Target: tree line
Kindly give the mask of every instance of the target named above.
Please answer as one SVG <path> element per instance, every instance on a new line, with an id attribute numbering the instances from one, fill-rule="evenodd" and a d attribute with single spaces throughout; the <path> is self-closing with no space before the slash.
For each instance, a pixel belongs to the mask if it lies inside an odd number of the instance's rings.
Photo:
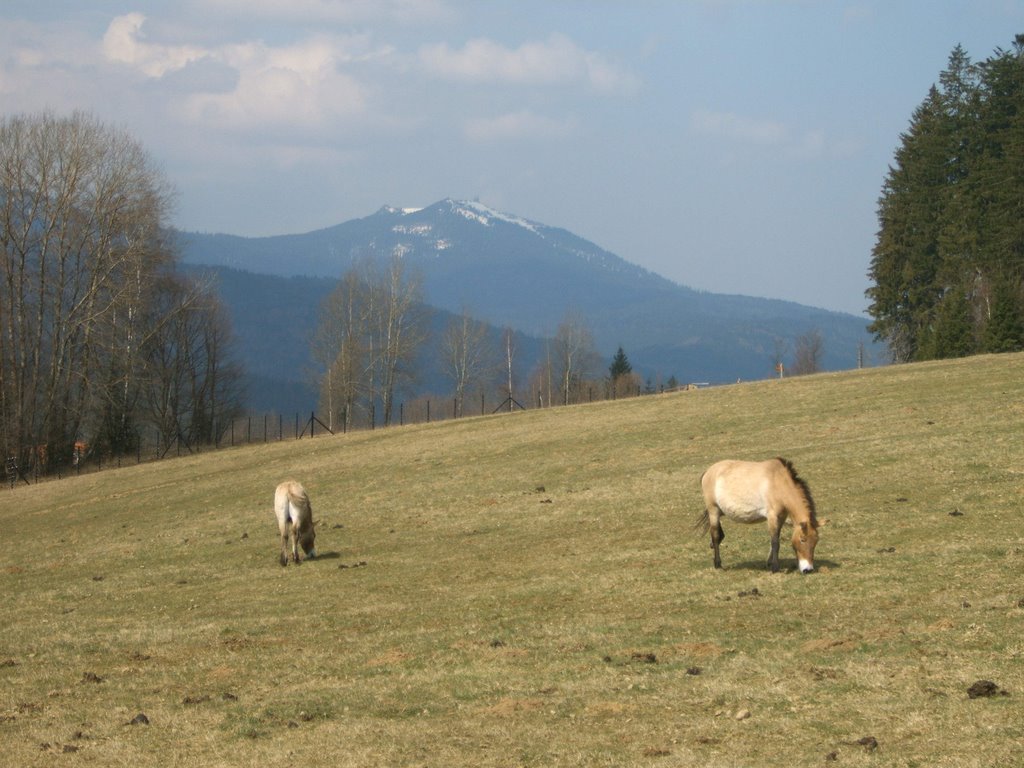
<path id="1" fill-rule="evenodd" d="M 672 376 L 665 381 L 644 380 L 632 367 L 621 345 L 606 369 L 585 316 L 570 308 L 551 337 L 545 341 L 541 356 L 524 375 L 518 355 L 516 331 L 506 327 L 497 335 L 489 324 L 473 317 L 467 308 L 451 318 L 437 340 L 430 337 L 430 309 L 423 303 L 422 278 L 417 274 L 410 274 L 402 257 L 366 253 L 346 272 L 321 306 L 311 352 L 318 366 L 319 410 L 332 430 L 350 430 L 361 425 L 394 424 L 399 391 L 416 392 L 424 355 L 435 356 L 450 386 L 453 415 L 457 418 L 489 401 L 493 410 L 575 404 L 598 399 L 614 399 L 678 388 L 679 382 Z M 796 339 L 792 365 L 784 370 L 790 375 L 804 375 L 819 371 L 825 343 L 819 331 L 811 330 Z M 778 339 L 771 368 L 781 374 L 788 345 Z"/>
<path id="2" fill-rule="evenodd" d="M 212 287 L 177 273 L 173 236 L 165 225 L 173 192 L 141 146 L 123 131 L 106 126 L 85 112 L 63 118 L 46 113 L 0 120 L 0 448 L 25 465 L 68 461 L 85 451 L 125 454 L 135 450 L 142 427 L 154 428 L 162 444 L 206 442 L 242 408 L 241 369 L 230 357 L 230 325 Z"/>
<path id="3" fill-rule="evenodd" d="M 872 333 L 887 344 L 893 359 L 898 362 L 963 356 L 980 352 L 1018 351 L 1024 348 L 1024 173 L 1024 35 L 1017 35 L 1011 50 L 997 49 L 988 59 L 974 64 L 961 46 L 954 48 L 939 79 L 913 113 L 885 179 L 878 206 L 879 229 L 868 273 L 873 283 L 867 292 Z"/>
<path id="4" fill-rule="evenodd" d="M 430 339 L 430 310 L 424 302 L 421 275 L 409 273 L 401 256 L 382 257 L 368 252 L 347 271 L 322 305 L 311 352 L 319 368 L 319 410 L 327 415 L 332 428 L 345 429 L 370 421 L 388 426 L 395 422 L 398 393 L 416 389 L 422 354 L 429 345 L 450 385 L 456 418 L 474 409 L 483 397 L 514 410 L 528 398 L 530 406 L 578 403 L 592 397 L 596 387 L 601 398 L 639 392 L 638 378 L 626 361 L 624 370 L 613 365 L 607 377 L 600 376 L 602 361 L 585 318 L 570 310 L 547 345 L 544 357 L 524 378 L 518 357 L 517 334 L 507 327 L 496 337 L 491 326 L 473 317 L 467 308 L 452 317 L 438 339 Z"/>

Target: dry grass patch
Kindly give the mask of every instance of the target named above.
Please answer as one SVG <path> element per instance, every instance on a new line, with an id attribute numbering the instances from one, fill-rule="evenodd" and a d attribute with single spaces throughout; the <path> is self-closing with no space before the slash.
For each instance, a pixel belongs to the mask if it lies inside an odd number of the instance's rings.
<path id="1" fill-rule="evenodd" d="M 237 449 L 4 491 L 0 496 L 0 525 L 10 534 L 1 560 L 0 731 L 7 762 L 28 766 L 81 760 L 96 765 L 251 765 L 273 763 L 442 766 L 679 765 L 735 766 L 782 762 L 902 766 L 1012 765 L 1021 739 L 1024 534 L 1020 525 L 1024 356 L 1000 356 L 749 384 L 639 399 Z M 701 507 L 698 475 L 720 457 L 762 458 L 778 454 L 791 458 L 811 484 L 824 520 L 816 575 L 800 578 L 785 550 L 782 575 L 766 573 L 766 528 L 728 526 L 721 573 L 712 570 L 709 543 L 691 531 Z M 277 482 L 292 475 L 308 486 L 319 525 L 317 561 L 280 569 L 270 497 Z M 967 689 L 981 678 L 997 684 L 993 694 L 969 699 Z"/>

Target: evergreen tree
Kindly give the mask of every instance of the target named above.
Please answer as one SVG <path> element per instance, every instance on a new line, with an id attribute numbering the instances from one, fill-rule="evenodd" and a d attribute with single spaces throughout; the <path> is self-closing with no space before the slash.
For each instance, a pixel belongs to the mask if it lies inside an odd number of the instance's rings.
<path id="1" fill-rule="evenodd" d="M 939 237 L 940 262 L 937 277 L 941 288 L 946 291 L 952 286 L 965 284 L 969 280 L 970 266 L 979 253 L 977 190 L 977 168 L 983 144 L 978 116 L 980 107 L 979 68 L 972 64 L 964 49 L 958 45 L 950 55 L 947 68 L 940 76 L 946 156 L 944 166 L 943 214 Z"/>
<path id="2" fill-rule="evenodd" d="M 1024 322 L 1022 318 L 1021 307 L 1016 288 L 1021 281 L 1002 279 L 997 281 L 990 301 L 991 307 L 991 314 L 985 325 L 982 341 L 982 351 L 996 353 L 1020 351 L 1024 348 Z"/>
<path id="3" fill-rule="evenodd" d="M 622 376 L 630 374 L 633 371 L 631 365 L 621 346 L 620 346 L 612 360 L 609 370 L 610 379 L 614 382 Z"/>
<path id="4" fill-rule="evenodd" d="M 878 339 L 888 341 L 894 361 L 907 361 L 916 358 L 922 330 L 926 327 L 928 315 L 938 300 L 936 281 L 939 263 L 939 241 L 943 220 L 946 159 L 943 99 L 934 86 L 924 104 L 918 107 L 887 176 L 879 206 L 880 231 L 873 252 L 869 275 L 875 284 L 866 292 L 872 303 L 868 309 L 875 321 L 868 327 Z"/>
<path id="5" fill-rule="evenodd" d="M 964 292 L 958 289 L 953 289 L 944 296 L 937 308 L 934 322 L 925 331 L 918 352 L 919 359 L 937 359 L 963 357 L 973 353 L 975 346 L 971 307 Z"/>
<path id="6" fill-rule="evenodd" d="M 1024 270 L 1024 175 L 1019 171 L 1024 165 L 1024 36 L 1018 36 L 1011 51 L 997 50 L 992 57 L 976 66 L 958 45 L 924 102 L 916 109 L 886 177 L 878 207 L 879 230 L 869 272 L 873 285 L 867 292 L 872 331 L 878 339 L 887 341 L 894 361 L 965 355 L 984 349 L 1014 348 L 1022 343 L 1015 327 L 1024 324 L 1022 277 Z"/>
<path id="7" fill-rule="evenodd" d="M 986 281 L 994 280 L 997 275 L 1024 272 L 1024 221 L 1020 210 L 1024 202 L 1024 176 L 1019 172 L 1024 165 L 1024 42 L 1024 36 L 1018 36 L 1013 52 L 999 51 L 981 66 L 984 97 L 979 112 L 980 129 L 984 137 L 978 171 L 979 190 L 975 198 L 979 209 L 978 226 L 981 237 L 982 253 L 975 266 L 978 274 Z"/>

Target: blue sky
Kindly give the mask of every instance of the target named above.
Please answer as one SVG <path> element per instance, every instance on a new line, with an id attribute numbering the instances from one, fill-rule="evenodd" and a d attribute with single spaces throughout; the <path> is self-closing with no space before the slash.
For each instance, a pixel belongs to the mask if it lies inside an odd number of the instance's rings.
<path id="1" fill-rule="evenodd" d="M 710 291 L 765 296 L 854 313 L 865 311 L 866 274 L 877 228 L 876 202 L 900 135 L 959 42 L 977 62 L 1024 32 L 1024 0 L 849 0 L 507 0 L 154 0 L 6 0 L 0 7 L 0 105 L 3 115 L 83 109 L 137 137 L 178 192 L 172 223 L 184 229 L 254 236 L 303 232 L 371 214 L 382 206 L 419 207 L 447 197 L 478 200 L 497 209 L 570 230 L 627 259 L 685 285 Z"/>

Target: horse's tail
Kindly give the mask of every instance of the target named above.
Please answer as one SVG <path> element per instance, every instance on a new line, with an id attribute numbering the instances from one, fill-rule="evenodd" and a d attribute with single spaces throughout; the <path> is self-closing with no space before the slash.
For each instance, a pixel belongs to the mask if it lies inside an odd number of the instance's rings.
<path id="1" fill-rule="evenodd" d="M 693 527 L 693 530 L 705 535 L 709 533 L 710 529 L 710 518 L 708 509 L 706 508 L 698 515 Z M 702 473 L 700 480 L 701 487 L 703 485 L 703 480 L 708 471 Z"/>
<path id="2" fill-rule="evenodd" d="M 710 518 L 709 511 L 705 508 L 702 513 L 698 515 L 693 527 L 693 530 L 705 535 L 710 532 Z"/>

